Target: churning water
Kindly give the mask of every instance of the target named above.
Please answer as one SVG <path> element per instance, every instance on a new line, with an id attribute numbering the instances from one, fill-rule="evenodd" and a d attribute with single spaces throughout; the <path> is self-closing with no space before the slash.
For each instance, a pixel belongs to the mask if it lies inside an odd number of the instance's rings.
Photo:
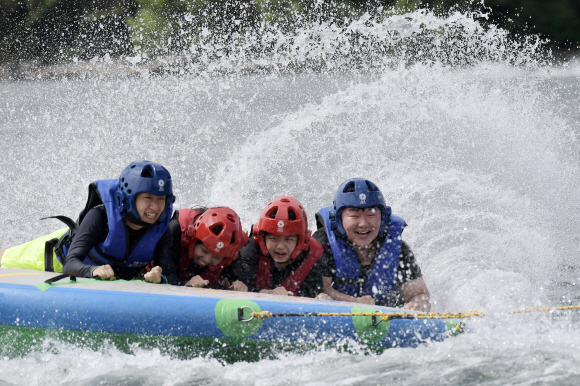
<path id="1" fill-rule="evenodd" d="M 241 49 L 224 58 L 213 45 L 197 47 L 157 76 L 143 66 L 138 76 L 112 77 L 93 75 L 72 79 L 0 82 L 0 250 L 60 228 L 56 220 L 38 221 L 42 217 L 64 213 L 73 218 L 84 205 L 88 183 L 96 179 L 113 178 L 133 159 L 148 159 L 165 165 L 173 175 L 178 208 L 201 204 L 232 206 L 241 216 L 247 231 L 262 209 L 276 195 L 293 195 L 305 205 L 313 226 L 314 212 L 332 202 L 334 190 L 345 178 L 363 176 L 379 184 L 394 212 L 408 222 L 404 237 L 416 254 L 432 296 L 434 311 L 466 312 L 476 310 L 488 313 L 483 319 L 470 321 L 471 332 L 440 342 L 368 355 L 325 349 L 309 353 L 284 353 L 273 359 L 226 364 L 210 357 L 179 358 L 155 349 L 134 346 L 129 354 L 111 345 L 89 348 L 51 340 L 19 356 L 6 345 L 0 349 L 0 385 L 33 384 L 133 385 L 238 384 L 275 385 L 281 384 L 338 385 L 389 384 L 428 385 L 577 384 L 580 373 L 580 323 L 574 313 L 507 315 L 501 312 L 525 308 L 580 304 L 578 255 L 580 251 L 579 190 L 580 65 L 552 63 L 534 39 L 516 44 L 500 29 L 483 29 L 472 16 L 456 14 L 443 18 L 419 12 L 375 22 L 364 17 L 343 28 L 319 23 L 298 30 L 290 37 L 280 31 L 264 35 L 247 50 Z M 273 46 L 277 48 L 259 51 L 255 46 Z"/>

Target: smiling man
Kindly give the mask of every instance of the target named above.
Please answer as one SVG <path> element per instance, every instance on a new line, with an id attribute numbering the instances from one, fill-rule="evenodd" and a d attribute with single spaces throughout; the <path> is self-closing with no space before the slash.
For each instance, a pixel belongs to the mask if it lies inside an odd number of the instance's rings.
<path id="1" fill-rule="evenodd" d="M 421 271 L 409 246 L 402 241 L 401 233 L 406 225 L 403 219 L 391 214 L 391 208 L 386 205 L 383 195 L 375 184 L 367 180 L 356 178 L 343 182 L 336 192 L 333 206 L 321 209 L 316 215 L 318 229 L 312 236 L 325 248 L 321 260 L 324 290 L 331 298 L 337 300 L 394 307 L 423 311 L 430 311 L 429 292 L 422 277 Z"/>

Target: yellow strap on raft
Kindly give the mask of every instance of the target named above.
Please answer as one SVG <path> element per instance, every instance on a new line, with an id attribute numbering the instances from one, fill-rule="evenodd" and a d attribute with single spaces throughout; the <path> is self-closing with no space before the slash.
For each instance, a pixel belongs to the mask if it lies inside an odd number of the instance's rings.
<path id="1" fill-rule="evenodd" d="M 387 321 L 395 319 L 468 319 L 474 316 L 484 317 L 486 314 L 475 310 L 468 313 L 455 313 L 447 312 L 443 313 L 405 312 L 383 313 L 385 312 L 363 313 L 281 313 L 274 314 L 268 311 L 252 312 L 250 316 L 257 319 L 264 320 L 273 317 L 308 316 L 328 317 L 337 316 L 364 316 L 379 317 L 382 321 Z M 537 312 L 542 312 L 558 310 L 580 310 L 580 305 L 575 305 L 571 306 L 566 306 L 530 309 L 518 310 L 506 312 L 508 314 L 513 314 Z"/>
<path id="2" fill-rule="evenodd" d="M 268 311 L 263 311 L 259 312 L 252 312 L 250 316 L 258 319 L 263 320 L 273 317 L 307 316 L 329 317 L 336 316 L 370 316 L 379 317 L 385 321 L 396 319 L 456 319 L 469 318 L 472 316 L 484 316 L 485 314 L 477 311 L 473 311 L 469 313 L 418 313 L 408 312 L 386 313 L 381 312 L 357 313 L 288 313 L 281 313 L 275 314 Z"/>

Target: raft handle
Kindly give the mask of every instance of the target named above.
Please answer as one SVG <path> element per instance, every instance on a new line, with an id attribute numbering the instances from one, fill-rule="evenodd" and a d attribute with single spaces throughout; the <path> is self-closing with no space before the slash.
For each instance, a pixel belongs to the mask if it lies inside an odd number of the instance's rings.
<path id="1" fill-rule="evenodd" d="M 239 308 L 238 309 L 238 321 L 242 322 L 243 323 L 249 322 L 254 319 L 254 317 L 253 315 L 248 319 L 244 319 L 244 309 L 250 309 L 252 313 L 253 314 L 254 312 L 253 308 L 252 308 L 248 306 L 243 306 Z"/>

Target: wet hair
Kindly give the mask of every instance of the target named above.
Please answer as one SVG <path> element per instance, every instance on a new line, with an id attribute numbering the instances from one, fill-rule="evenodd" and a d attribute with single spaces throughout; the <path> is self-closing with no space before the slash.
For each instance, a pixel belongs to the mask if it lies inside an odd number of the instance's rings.
<path id="1" fill-rule="evenodd" d="M 289 216 L 289 220 L 291 220 L 292 221 L 297 219 L 297 218 L 296 214 L 292 208 L 289 208 L 289 213 L 288 211 Z M 269 217 L 274 219 L 276 217 L 277 211 L 278 210 L 274 210 L 270 215 Z"/>

